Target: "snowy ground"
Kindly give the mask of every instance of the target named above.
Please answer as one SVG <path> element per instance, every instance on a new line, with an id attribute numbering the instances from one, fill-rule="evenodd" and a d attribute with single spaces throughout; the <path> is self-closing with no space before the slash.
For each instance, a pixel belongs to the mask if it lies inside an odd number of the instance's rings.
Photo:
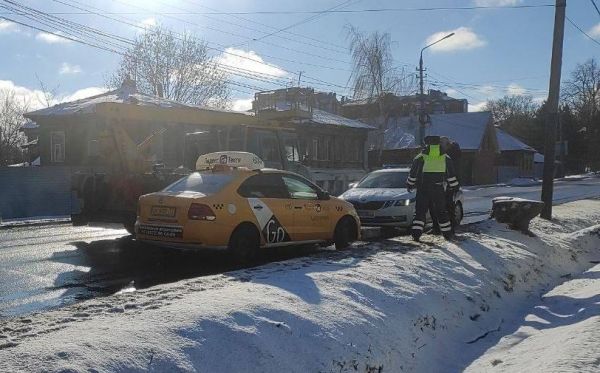
<path id="1" fill-rule="evenodd" d="M 540 372 L 600 372 L 600 264 L 560 285 L 544 295 L 535 306 L 528 310 L 525 317 L 517 323 L 518 329 L 513 333 L 502 338 L 499 343 L 488 351 L 467 368 L 467 372 L 513 372 L 517 371 Z"/>
<path id="2" fill-rule="evenodd" d="M 492 221 L 481 222 L 462 233 L 459 241 L 450 243 L 428 236 L 429 243 L 413 244 L 405 237 L 358 245 L 346 252 L 325 251 L 309 257 L 269 264 L 261 267 L 176 282 L 91 300 L 45 313 L 7 319 L 0 327 L 0 371 L 116 371 L 283 372 L 343 372 L 460 371 L 480 357 L 486 367 L 491 364 L 484 353 L 505 335 L 514 333 L 519 321 L 514 312 L 534 304 L 542 294 L 565 280 L 566 275 L 577 274 L 589 269 L 600 256 L 600 200 L 586 200 L 557 206 L 555 223 L 536 219 L 532 224 L 533 237 L 522 235 Z M 598 357 L 600 347 L 594 344 L 587 347 Z"/>

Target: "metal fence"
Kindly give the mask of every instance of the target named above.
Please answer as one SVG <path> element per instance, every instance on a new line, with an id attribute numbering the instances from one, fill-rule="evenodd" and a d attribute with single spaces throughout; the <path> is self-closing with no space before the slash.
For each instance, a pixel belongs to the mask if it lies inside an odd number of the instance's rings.
<path id="1" fill-rule="evenodd" d="M 70 215 L 72 209 L 71 190 L 71 175 L 72 169 L 68 167 L 8 167 L 0 169 L 0 218 L 5 220 L 21 218 L 59 216 L 65 216 Z"/>

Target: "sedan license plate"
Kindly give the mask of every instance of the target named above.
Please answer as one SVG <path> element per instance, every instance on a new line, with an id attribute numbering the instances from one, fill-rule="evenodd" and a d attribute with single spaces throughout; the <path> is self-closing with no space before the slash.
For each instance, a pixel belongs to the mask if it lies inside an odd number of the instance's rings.
<path id="1" fill-rule="evenodd" d="M 142 235 L 157 237 L 170 238 L 182 238 L 183 229 L 181 227 L 171 226 L 160 226 L 144 225 L 140 225 L 138 229 L 138 233 Z"/>
<path id="2" fill-rule="evenodd" d="M 168 217 L 175 217 L 176 208 L 174 207 L 156 206 L 152 206 L 151 211 L 151 215 L 155 216 Z"/>
<path id="3" fill-rule="evenodd" d="M 371 211 L 358 210 L 357 213 L 359 217 L 364 218 L 370 218 L 374 217 L 374 213 L 375 212 Z"/>

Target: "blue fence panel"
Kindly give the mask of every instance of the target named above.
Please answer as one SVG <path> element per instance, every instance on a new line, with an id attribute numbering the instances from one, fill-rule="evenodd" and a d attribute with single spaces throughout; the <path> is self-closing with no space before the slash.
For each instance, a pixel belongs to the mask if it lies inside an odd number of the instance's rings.
<path id="1" fill-rule="evenodd" d="M 0 169 L 0 218 L 6 220 L 10 219 L 47 216 L 61 216 L 70 215 L 72 207 L 71 196 L 71 168 L 67 167 L 7 167 Z"/>

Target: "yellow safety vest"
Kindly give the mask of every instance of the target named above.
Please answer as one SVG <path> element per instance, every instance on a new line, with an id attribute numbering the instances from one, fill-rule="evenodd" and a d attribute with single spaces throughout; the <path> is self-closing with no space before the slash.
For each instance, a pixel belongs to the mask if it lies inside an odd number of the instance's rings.
<path id="1" fill-rule="evenodd" d="M 423 171 L 425 173 L 446 173 L 446 159 L 445 155 L 440 153 L 440 145 L 430 145 L 428 154 L 423 153 L 422 156 L 424 160 Z"/>

